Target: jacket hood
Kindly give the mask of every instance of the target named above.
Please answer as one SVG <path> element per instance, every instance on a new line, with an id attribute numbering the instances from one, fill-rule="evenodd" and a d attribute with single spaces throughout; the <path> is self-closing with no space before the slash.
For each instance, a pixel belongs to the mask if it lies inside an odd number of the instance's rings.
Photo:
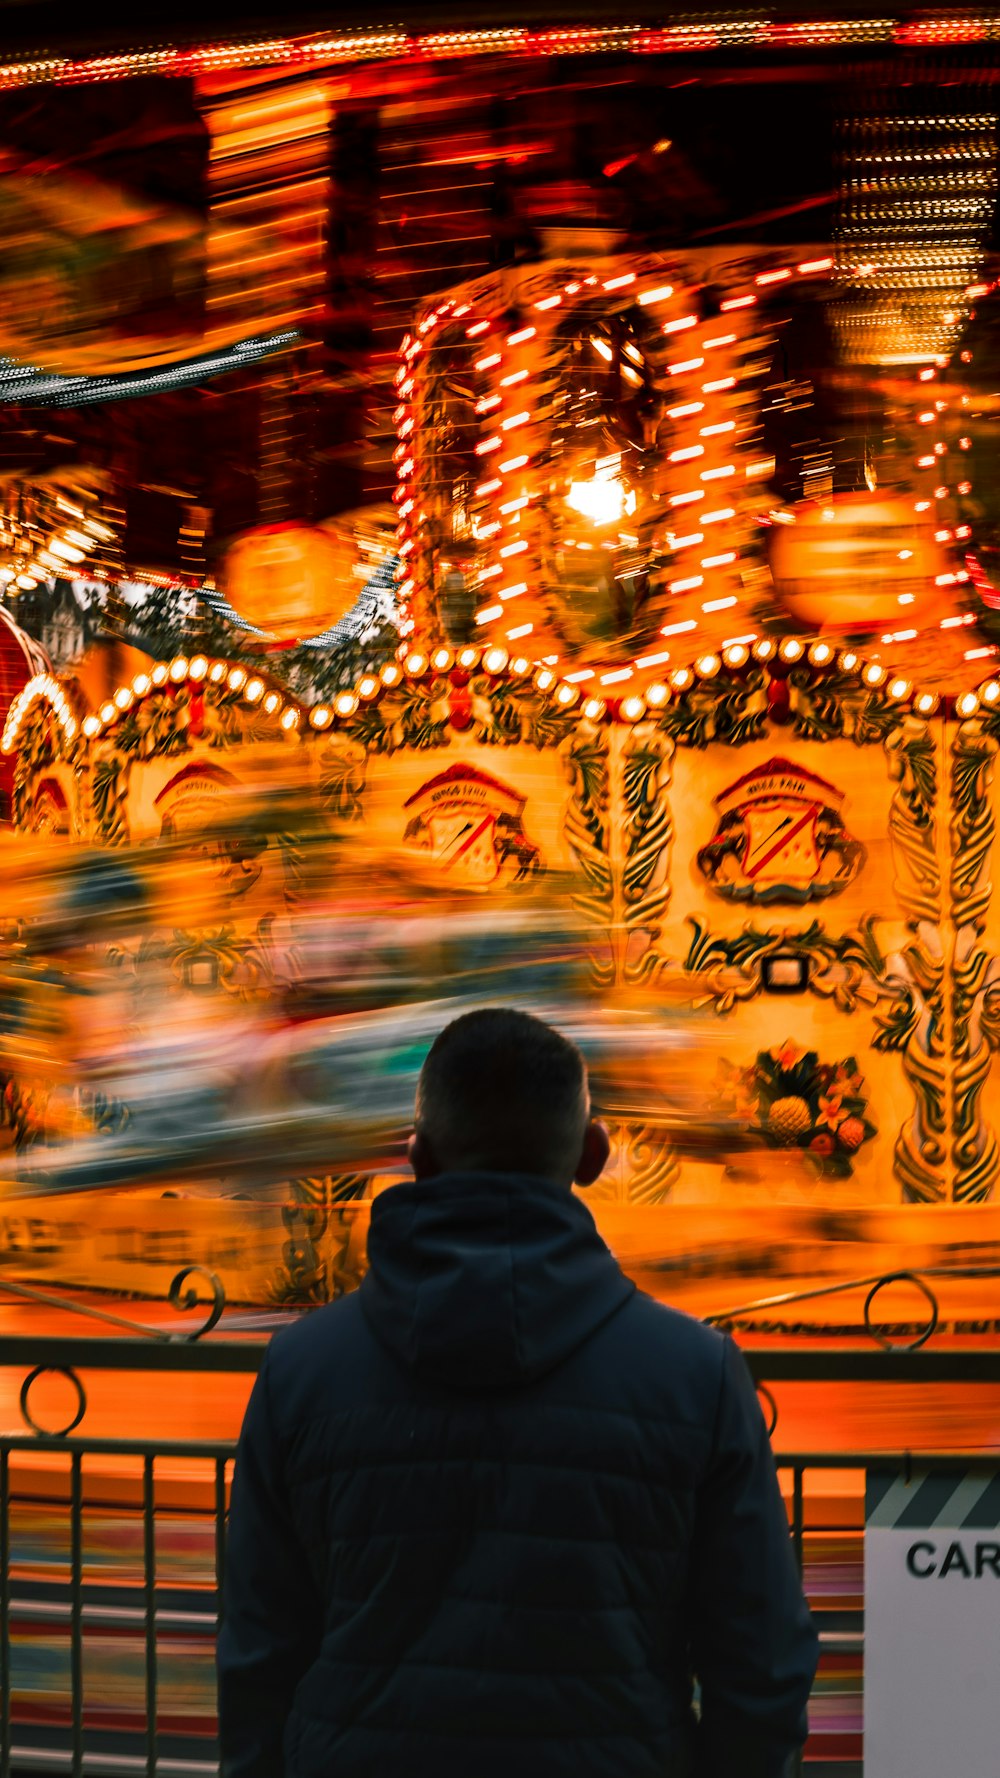
<path id="1" fill-rule="evenodd" d="M 582 1344 L 635 1291 L 601 1238 L 588 1208 L 567 1189 L 531 1176 L 457 1172 L 388 1189 L 373 1201 L 368 1243 L 369 1269 L 361 1285 L 361 1303 L 372 1332 L 409 1367 L 455 1388 L 501 1388 L 526 1383 L 550 1371 Z"/>

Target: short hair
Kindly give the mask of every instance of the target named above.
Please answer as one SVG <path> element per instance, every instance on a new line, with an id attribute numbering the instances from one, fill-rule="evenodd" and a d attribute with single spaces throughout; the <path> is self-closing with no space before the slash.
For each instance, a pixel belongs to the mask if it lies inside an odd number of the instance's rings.
<path id="1" fill-rule="evenodd" d="M 417 1089 L 415 1124 L 440 1171 L 518 1172 L 572 1184 L 590 1111 L 586 1064 L 577 1046 L 541 1019 L 510 1008 L 488 1008 L 467 1013 L 451 1022 L 437 1037 L 424 1062 Z"/>

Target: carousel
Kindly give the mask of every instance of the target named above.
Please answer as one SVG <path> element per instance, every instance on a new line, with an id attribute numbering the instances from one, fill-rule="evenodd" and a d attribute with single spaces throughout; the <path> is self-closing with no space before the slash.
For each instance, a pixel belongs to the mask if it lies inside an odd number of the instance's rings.
<path id="1" fill-rule="evenodd" d="M 826 300 L 834 262 L 820 251 L 789 260 L 768 249 L 751 258 L 710 252 L 554 258 L 458 287 L 418 315 L 403 342 L 396 380 L 396 653 L 322 703 L 293 695 L 263 641 L 235 658 L 203 651 L 135 661 L 95 699 L 79 676 L 37 668 L 11 699 L 2 736 L 18 846 L 58 883 L 43 965 L 108 978 L 105 1028 L 174 1025 L 208 1059 L 240 1032 L 306 1067 L 311 1033 L 379 1019 L 370 1056 L 393 1053 L 398 1099 L 374 1143 L 357 1118 L 311 1136 L 295 1179 L 276 1160 L 226 1179 L 227 1138 L 185 1167 L 186 1102 L 165 1088 L 157 1141 L 178 1176 L 148 1167 L 140 1140 L 109 1173 L 58 1171 L 59 1147 L 139 1130 L 127 1089 L 92 1068 L 86 1092 L 37 1055 L 6 1058 L 10 1163 L 0 1205 L 7 1268 L 29 1278 L 159 1296 L 182 1263 L 208 1264 L 233 1301 L 316 1304 L 355 1286 L 363 1272 L 367 1203 L 400 1168 L 392 1141 L 425 1046 L 454 995 L 567 1008 L 567 1024 L 593 1039 L 596 1096 L 614 1134 L 613 1164 L 588 1197 L 609 1243 L 645 1286 L 706 1312 L 837 1287 L 787 1313 L 797 1324 L 854 1325 L 860 1299 L 842 1282 L 991 1256 L 999 1235 L 1000 919 L 992 891 L 1000 680 L 970 633 L 969 599 L 994 596 L 978 555 L 962 377 L 942 346 L 893 372 L 893 458 L 870 457 L 863 489 L 840 493 L 820 475 L 795 505 L 777 499 L 765 345 L 783 303 Z M 226 596 L 279 641 L 301 631 L 306 567 L 287 530 L 233 565 Z M 322 624 L 343 614 L 332 585 L 326 564 Z M 97 889 L 114 931 L 86 922 Z M 967 1286 L 953 1314 L 978 1312 Z"/>

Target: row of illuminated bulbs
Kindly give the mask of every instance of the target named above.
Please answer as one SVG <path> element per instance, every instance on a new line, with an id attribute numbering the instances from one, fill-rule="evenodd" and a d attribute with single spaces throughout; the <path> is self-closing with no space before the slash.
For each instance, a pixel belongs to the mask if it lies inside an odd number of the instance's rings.
<path id="1" fill-rule="evenodd" d="M 939 696 L 931 691 L 914 694 L 912 682 L 873 660 L 865 664 L 854 650 L 838 651 L 824 640 L 808 644 L 793 636 L 778 642 L 769 638 L 758 639 L 750 646 L 740 641 L 725 645 L 720 654 L 709 653 L 698 658 L 693 666 L 674 669 L 667 682 L 650 682 L 643 693 L 626 696 L 617 707 L 626 722 L 637 723 L 648 711 L 664 707 L 672 693 L 683 694 L 697 679 L 713 679 L 723 666 L 737 672 L 752 659 L 764 665 L 775 659 L 790 667 L 805 659 L 813 667 L 823 669 L 836 665 L 845 673 L 859 673 L 862 683 L 872 691 L 884 687 L 887 697 L 900 704 L 912 698 L 914 709 L 922 716 L 931 716 L 939 706 Z M 479 663 L 480 651 L 471 647 L 459 651 L 456 657 L 443 647 L 429 656 L 414 652 L 403 664 L 408 677 L 420 677 L 431 667 L 444 672 L 455 662 L 467 671 Z M 561 707 L 571 708 L 582 695 L 569 679 L 560 679 L 552 669 L 544 665 L 534 673 L 534 684 L 540 691 L 550 693 Z M 530 673 L 532 665 L 524 656 L 510 660 L 506 650 L 497 645 L 482 652 L 482 668 L 493 676 L 508 670 L 515 678 Z M 977 692 L 968 691 L 956 698 L 955 709 L 962 718 L 972 717 L 983 703 L 990 708 L 1000 700 L 1000 682 L 990 681 Z M 597 721 L 608 711 L 604 699 L 588 696 L 581 705 L 582 715 Z M 352 714 L 358 699 L 352 694 L 345 694 L 335 702 L 339 713 Z M 378 681 L 368 676 L 358 687 L 359 696 L 370 697 L 379 689 Z M 382 669 L 382 684 L 396 684 L 401 670 L 391 665 Z"/>
<path id="2" fill-rule="evenodd" d="M 541 49 L 587 52 L 609 42 L 648 53 L 651 49 L 722 49 L 750 43 L 763 46 L 826 47 L 838 44 L 870 42 L 901 45 L 985 42 L 995 35 L 995 22 L 987 15 L 903 22 L 889 18 L 795 22 L 764 17 L 737 19 L 723 15 L 698 24 L 581 26 L 531 31 L 522 26 L 504 29 L 479 29 L 414 36 L 402 31 L 297 39 L 267 39 L 246 44 L 229 42 L 126 52 L 74 61 L 64 57 L 8 63 L 0 72 L 3 85 L 20 85 L 45 81 L 113 80 L 141 73 L 289 62 L 313 65 L 336 59 L 360 60 L 407 55 L 422 60 L 457 52 L 509 51 L 518 54 Z"/>
<path id="3" fill-rule="evenodd" d="M 876 661 L 864 663 L 852 649 L 839 652 L 823 640 L 809 644 L 790 636 L 780 642 L 764 637 L 751 647 L 737 642 L 670 673 L 668 682 L 650 682 L 643 693 L 626 696 L 617 707 L 617 714 L 630 725 L 666 705 L 672 694 L 684 694 L 697 679 L 713 679 L 723 667 L 738 672 L 752 659 L 764 665 L 775 659 L 790 667 L 805 659 L 816 669 L 836 666 L 846 673 L 858 673 L 863 684 L 873 691 L 883 687 L 888 698 L 901 705 L 912 697 L 913 709 L 927 718 L 937 710 L 940 697 L 931 691 L 913 695 L 913 684 Z M 456 652 L 441 647 L 429 655 L 414 651 L 401 664 L 387 663 L 377 675 L 364 675 L 354 692 L 339 692 L 330 705 L 318 704 L 309 711 L 309 724 L 318 731 L 329 727 L 335 717 L 349 718 L 361 703 L 407 678 L 420 679 L 430 670 L 445 672 L 455 665 L 468 672 L 479 666 L 490 676 L 532 677 L 536 689 L 551 696 L 558 707 L 568 710 L 580 701 L 580 690 L 547 667 L 535 668 L 525 656 L 512 658 L 498 645 L 483 651 L 469 646 Z M 189 661 L 182 655 L 121 687 L 97 714 L 88 715 L 81 724 L 84 735 L 91 740 L 150 691 L 187 680 L 223 684 L 276 718 L 286 733 L 299 727 L 300 711 L 243 668 L 200 656 Z M 78 730 L 61 685 L 49 675 L 40 675 L 29 684 L 12 707 L 3 736 L 2 752 L 12 752 L 26 711 L 37 695 L 44 693 L 70 741 Z M 955 711 L 963 720 L 974 716 L 982 704 L 991 709 L 1000 701 L 1000 681 L 992 680 L 975 691 L 964 692 L 955 701 Z M 603 698 L 588 697 L 581 704 L 581 715 L 592 721 L 600 721 L 609 709 Z"/>

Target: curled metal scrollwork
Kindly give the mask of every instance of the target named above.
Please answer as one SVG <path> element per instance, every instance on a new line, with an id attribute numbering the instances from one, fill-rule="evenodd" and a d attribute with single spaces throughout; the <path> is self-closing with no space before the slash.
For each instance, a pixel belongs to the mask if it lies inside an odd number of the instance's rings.
<path id="1" fill-rule="evenodd" d="M 1000 1266 L 972 1266 L 958 1267 L 929 1267 L 920 1272 L 902 1270 L 879 1275 L 848 1279 L 807 1289 L 779 1293 L 704 1317 L 705 1323 L 731 1330 L 736 1323 L 749 1317 L 798 1303 L 836 1296 L 863 1289 L 867 1291 L 863 1313 L 865 1332 L 885 1350 L 905 1352 L 918 1350 L 929 1342 L 940 1326 L 940 1304 L 936 1293 L 926 1280 L 934 1278 L 952 1281 L 1000 1277 Z M 873 1303 L 884 1287 L 896 1282 L 910 1283 L 925 1297 L 929 1312 L 927 1325 L 911 1340 L 892 1340 L 873 1323 L 871 1312 Z"/>
<path id="2" fill-rule="evenodd" d="M 215 1273 L 198 1264 L 193 1264 L 184 1268 L 173 1278 L 167 1295 L 171 1306 L 183 1312 L 193 1310 L 199 1306 L 199 1296 L 196 1288 L 187 1281 L 196 1276 L 207 1281 L 212 1293 L 212 1302 L 207 1317 L 200 1326 L 165 1336 L 173 1343 L 193 1343 L 217 1325 L 225 1307 L 225 1291 L 221 1281 Z M 152 1330 L 136 1329 L 144 1333 Z"/>
<path id="3" fill-rule="evenodd" d="M 176 1332 L 167 1332 L 132 1322 L 124 1318 L 1 1278 L 0 1288 L 20 1296 L 110 1324 L 134 1335 L 161 1344 L 192 1344 L 217 1325 L 225 1307 L 225 1291 L 220 1279 L 205 1267 L 194 1264 L 182 1269 L 172 1280 L 167 1294 L 170 1305 L 182 1313 L 194 1310 L 202 1303 L 194 1279 L 206 1280 L 211 1292 L 211 1302 L 201 1324 Z M 76 1371 L 69 1366 L 42 1364 L 33 1368 L 22 1382 L 19 1398 L 20 1412 L 27 1427 L 41 1439 L 67 1438 L 79 1426 L 87 1411 L 86 1391 Z M 29 1405 L 31 1392 L 38 1379 L 47 1373 L 64 1377 L 76 1392 L 76 1410 L 66 1424 L 57 1428 L 44 1427 L 33 1415 Z"/>
<path id="4" fill-rule="evenodd" d="M 212 1295 L 212 1302 L 207 1317 L 201 1325 L 174 1333 L 150 1327 L 104 1310 L 0 1276 L 0 1290 L 20 1298 L 113 1326 L 137 1338 L 145 1338 L 158 1343 L 192 1343 L 216 1327 L 225 1307 L 225 1292 L 223 1284 L 216 1274 L 196 1263 L 186 1267 L 173 1278 L 168 1293 L 168 1302 L 182 1313 L 196 1308 L 199 1303 L 198 1291 L 192 1286 L 184 1288 L 188 1280 L 196 1276 L 207 1281 Z"/>
<path id="5" fill-rule="evenodd" d="M 53 1439 L 68 1437 L 83 1420 L 87 1407 L 87 1399 L 85 1389 L 74 1369 L 64 1366 L 38 1365 L 26 1376 L 21 1386 L 19 1397 L 20 1412 L 26 1425 L 40 1438 Z M 56 1428 L 48 1428 L 40 1424 L 30 1412 L 29 1397 L 34 1384 L 42 1375 L 53 1374 L 65 1377 L 76 1391 L 77 1405 L 73 1417 L 63 1426 Z"/>
<path id="6" fill-rule="evenodd" d="M 757 1394 L 768 1405 L 769 1415 L 766 1428 L 768 1437 L 772 1437 L 776 1428 L 779 1416 L 777 1401 L 771 1389 L 765 1384 L 761 1382 L 756 1382 L 755 1386 Z"/>
<path id="7" fill-rule="evenodd" d="M 873 1339 L 886 1350 L 916 1351 L 929 1341 L 937 1329 L 940 1317 L 939 1302 L 933 1290 L 919 1274 L 905 1270 L 888 1274 L 876 1281 L 869 1290 L 864 1303 L 864 1318 L 866 1330 Z M 871 1309 L 874 1301 L 883 1288 L 895 1282 L 910 1283 L 923 1294 L 929 1306 L 930 1314 L 927 1326 L 914 1339 L 906 1341 L 894 1341 L 885 1337 L 871 1321 Z"/>

